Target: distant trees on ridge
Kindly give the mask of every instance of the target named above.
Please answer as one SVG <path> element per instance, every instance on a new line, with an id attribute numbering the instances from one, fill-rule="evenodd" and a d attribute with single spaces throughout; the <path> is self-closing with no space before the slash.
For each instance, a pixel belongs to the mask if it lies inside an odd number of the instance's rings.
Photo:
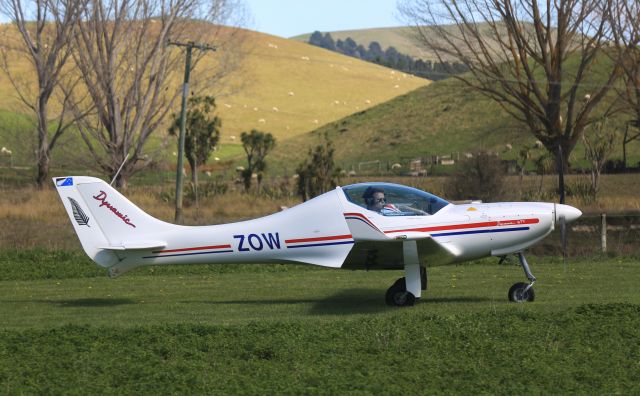
<path id="1" fill-rule="evenodd" d="M 407 73 L 432 80 L 442 80 L 454 74 L 459 74 L 468 71 L 467 67 L 460 63 L 438 62 L 425 61 L 421 59 L 415 59 L 408 55 L 399 52 L 395 47 L 391 46 L 384 51 L 378 41 L 371 41 L 366 49 L 362 44 L 358 43 L 350 37 L 344 40 L 339 39 L 335 42 L 329 33 L 322 34 L 320 31 L 314 31 L 310 37 L 308 43 L 323 48 L 384 66 Z"/>

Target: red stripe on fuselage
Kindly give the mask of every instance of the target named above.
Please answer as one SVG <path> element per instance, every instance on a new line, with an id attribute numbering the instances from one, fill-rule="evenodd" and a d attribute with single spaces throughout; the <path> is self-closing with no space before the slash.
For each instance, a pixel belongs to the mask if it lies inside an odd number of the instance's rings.
<path id="1" fill-rule="evenodd" d="M 231 248 L 231 247 L 230 243 L 226 245 L 222 245 L 206 246 L 198 247 L 186 248 L 167 250 L 155 251 L 152 253 L 168 253 L 179 252 L 190 251 L 203 250 L 218 249 Z"/>
<path id="2" fill-rule="evenodd" d="M 348 239 L 352 238 L 352 234 L 344 234 L 346 235 L 341 235 L 322 237 L 307 238 L 295 239 L 285 240 L 285 243 L 296 243 L 307 242 L 322 241 L 335 240 L 344 239 Z"/>
<path id="3" fill-rule="evenodd" d="M 404 229 L 384 231 L 386 233 L 409 232 L 407 231 L 420 232 L 442 231 L 447 230 L 454 230 L 472 228 L 479 228 L 499 226 L 509 226 L 527 224 L 535 224 L 539 223 L 539 218 L 531 218 L 529 219 L 518 219 L 498 221 L 482 222 L 476 223 L 462 224 L 428 227 Z"/>
<path id="4" fill-rule="evenodd" d="M 354 216 L 362 219 L 368 224 L 376 229 L 376 230 L 381 231 L 364 215 L 360 213 L 354 212 L 352 213 L 343 213 L 344 216 Z"/>

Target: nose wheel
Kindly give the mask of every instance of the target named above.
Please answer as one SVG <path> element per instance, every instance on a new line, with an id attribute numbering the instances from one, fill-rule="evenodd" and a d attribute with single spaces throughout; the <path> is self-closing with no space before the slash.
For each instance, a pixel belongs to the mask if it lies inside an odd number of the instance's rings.
<path id="1" fill-rule="evenodd" d="M 536 281 L 536 279 L 531 272 L 528 264 L 522 252 L 517 254 L 521 265 L 524 271 L 526 276 L 530 283 L 519 282 L 514 284 L 509 290 L 508 295 L 509 301 L 521 303 L 522 302 L 533 302 L 535 298 L 535 294 L 533 286 Z"/>
<path id="2" fill-rule="evenodd" d="M 534 289 L 530 286 L 532 285 L 522 282 L 518 282 L 513 285 L 509 290 L 508 295 L 509 301 L 514 302 L 530 302 L 534 301 L 535 297 Z"/>

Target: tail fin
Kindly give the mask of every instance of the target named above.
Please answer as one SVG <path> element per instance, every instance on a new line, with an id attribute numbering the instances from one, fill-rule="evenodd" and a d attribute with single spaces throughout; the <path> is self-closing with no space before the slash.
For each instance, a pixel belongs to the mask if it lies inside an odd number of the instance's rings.
<path id="1" fill-rule="evenodd" d="M 87 255 L 100 265 L 104 267 L 113 267 L 122 260 L 116 251 L 162 248 L 167 244 L 156 237 L 164 231 L 175 226 L 154 218 L 143 211 L 101 179 L 84 176 L 75 176 L 71 177 L 57 177 L 53 179 L 54 183 L 73 226 Z"/>

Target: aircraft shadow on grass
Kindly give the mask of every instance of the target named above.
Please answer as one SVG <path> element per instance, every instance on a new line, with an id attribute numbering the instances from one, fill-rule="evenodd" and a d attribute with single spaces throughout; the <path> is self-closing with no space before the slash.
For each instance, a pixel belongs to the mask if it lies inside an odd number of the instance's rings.
<path id="1" fill-rule="evenodd" d="M 131 304 L 135 304 L 136 302 L 130 299 L 116 298 L 82 298 L 78 299 L 56 300 L 43 300 L 29 301 L 31 302 L 44 303 L 61 307 L 112 307 L 122 305 Z"/>
<path id="2" fill-rule="evenodd" d="M 321 315 L 333 315 L 382 312 L 391 308 L 380 301 L 380 291 L 377 289 L 352 289 L 341 291 L 326 298 L 315 301 L 310 313 Z M 488 298 L 471 296 L 463 297 L 440 297 L 430 298 L 426 296 L 422 298 L 424 304 L 453 303 L 474 303 L 490 301 Z"/>
<path id="3" fill-rule="evenodd" d="M 380 289 L 355 288 L 357 289 L 343 290 L 332 295 L 318 299 L 312 299 L 308 298 L 302 299 L 289 298 L 275 299 L 243 299 L 197 302 L 220 305 L 283 305 L 312 304 L 309 313 L 315 315 L 342 315 L 383 312 L 390 308 L 380 300 Z M 437 297 L 431 298 L 427 297 L 423 298 L 425 304 L 455 303 L 478 303 L 491 301 L 491 298 L 472 296 L 466 296 L 462 297 Z M 196 301 L 182 301 L 182 303 L 193 303 Z"/>

